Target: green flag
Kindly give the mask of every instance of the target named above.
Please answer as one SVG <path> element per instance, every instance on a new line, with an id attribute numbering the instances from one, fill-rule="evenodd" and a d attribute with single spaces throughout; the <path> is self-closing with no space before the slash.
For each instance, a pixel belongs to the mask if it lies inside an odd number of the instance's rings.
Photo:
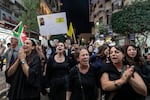
<path id="1" fill-rule="evenodd" d="M 23 45 L 22 37 L 21 37 L 24 30 L 22 22 L 18 23 L 20 24 L 17 32 L 16 30 L 14 31 L 13 32 L 13 36 L 17 38 L 18 40 L 18 45 L 21 46 Z"/>

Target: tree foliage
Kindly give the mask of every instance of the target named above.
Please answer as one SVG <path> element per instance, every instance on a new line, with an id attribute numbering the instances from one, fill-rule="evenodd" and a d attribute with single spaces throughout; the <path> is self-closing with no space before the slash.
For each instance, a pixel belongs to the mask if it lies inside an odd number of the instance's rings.
<path id="1" fill-rule="evenodd" d="M 150 0 L 146 0 L 144 1 L 140 0 L 138 1 L 136 0 L 136 1 L 132 3 L 132 5 L 127 6 L 122 9 L 121 11 L 117 12 L 112 15 L 112 21 L 111 19 L 112 27 L 113 31 L 117 33 L 140 33 L 148 31 L 150 31 Z"/>
<path id="2" fill-rule="evenodd" d="M 23 0 L 24 5 L 25 9 L 25 13 L 24 11 L 20 17 L 19 16 L 19 21 L 22 21 L 24 25 L 25 24 L 27 26 L 26 31 L 28 32 L 33 31 L 37 31 L 38 30 L 37 15 L 38 15 L 37 11 L 39 7 L 40 1 L 41 0 Z"/>
<path id="3" fill-rule="evenodd" d="M 100 34 L 106 34 L 107 32 L 106 26 L 104 25 L 102 21 L 99 21 L 98 25 L 96 25 L 96 27 L 98 30 Z"/>

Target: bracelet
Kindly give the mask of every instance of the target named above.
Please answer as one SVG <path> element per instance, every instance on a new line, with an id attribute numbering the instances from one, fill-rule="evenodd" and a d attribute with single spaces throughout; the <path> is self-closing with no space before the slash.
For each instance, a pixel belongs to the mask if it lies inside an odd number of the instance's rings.
<path id="1" fill-rule="evenodd" d="M 24 59 L 22 59 L 21 62 L 22 64 L 26 64 L 26 60 Z"/>
<path id="2" fill-rule="evenodd" d="M 115 87 L 119 88 L 120 86 L 115 82 L 117 81 L 113 81 L 113 82 L 115 86 Z"/>

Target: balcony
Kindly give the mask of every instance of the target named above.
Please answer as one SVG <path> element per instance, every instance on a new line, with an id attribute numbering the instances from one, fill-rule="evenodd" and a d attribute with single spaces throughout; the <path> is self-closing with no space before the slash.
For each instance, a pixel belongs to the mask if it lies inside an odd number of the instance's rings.
<path id="1" fill-rule="evenodd" d="M 112 11 L 120 9 L 123 7 L 123 0 L 117 0 L 113 2 L 112 5 Z"/>
<path id="2" fill-rule="evenodd" d="M 5 0 L 1 1 L 0 2 L 0 8 L 10 13 L 11 13 L 10 6 L 10 5 L 9 1 Z"/>

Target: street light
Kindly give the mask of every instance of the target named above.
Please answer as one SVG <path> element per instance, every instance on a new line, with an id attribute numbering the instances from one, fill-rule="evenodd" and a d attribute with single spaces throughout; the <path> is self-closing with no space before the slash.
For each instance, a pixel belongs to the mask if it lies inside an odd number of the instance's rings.
<path id="1" fill-rule="evenodd" d="M 100 24 L 98 20 L 96 23 L 96 27 L 97 26 Z"/>

